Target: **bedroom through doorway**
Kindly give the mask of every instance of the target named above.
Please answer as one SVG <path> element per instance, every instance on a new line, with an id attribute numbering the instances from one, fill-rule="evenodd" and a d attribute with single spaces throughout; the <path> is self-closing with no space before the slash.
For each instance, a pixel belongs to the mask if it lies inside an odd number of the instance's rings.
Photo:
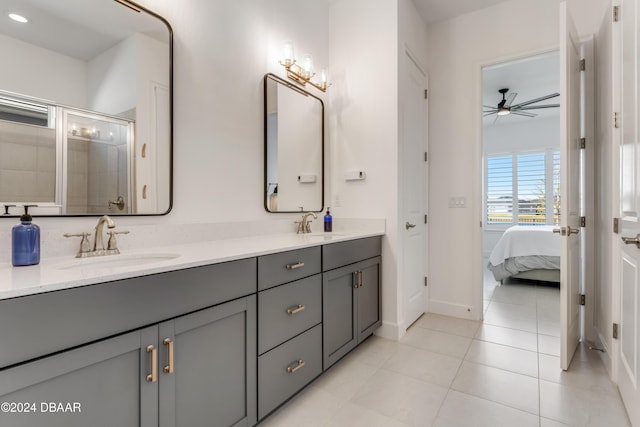
<path id="1" fill-rule="evenodd" d="M 483 67 L 482 74 L 483 231 L 482 236 L 484 320 L 481 332 L 493 342 L 527 351 L 540 351 L 549 367 L 560 367 L 560 260 L 561 244 L 560 235 L 552 232 L 560 223 L 560 60 L 558 50 Z"/>

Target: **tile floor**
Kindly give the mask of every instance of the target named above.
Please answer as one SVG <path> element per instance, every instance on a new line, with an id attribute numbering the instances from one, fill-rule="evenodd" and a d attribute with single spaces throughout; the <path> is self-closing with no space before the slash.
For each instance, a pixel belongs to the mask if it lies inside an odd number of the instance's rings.
<path id="1" fill-rule="evenodd" d="M 499 285 L 489 275 L 485 280 L 485 320 L 480 322 L 457 319 L 428 313 L 421 317 L 400 341 L 396 342 L 373 336 L 347 356 L 262 423 L 260 427 L 301 426 L 432 426 L 441 427 L 456 426 L 519 427 L 598 426 L 621 427 L 630 425 L 616 387 L 609 379 L 598 353 L 582 348 L 578 350 L 569 370 L 564 372 L 559 369 L 559 292 L 558 286 L 545 286 L 516 282 Z"/>

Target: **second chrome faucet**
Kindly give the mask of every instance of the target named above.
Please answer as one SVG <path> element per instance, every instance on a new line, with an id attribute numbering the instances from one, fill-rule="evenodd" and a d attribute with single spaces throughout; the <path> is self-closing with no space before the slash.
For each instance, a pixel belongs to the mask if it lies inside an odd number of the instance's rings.
<path id="1" fill-rule="evenodd" d="M 297 229 L 296 233 L 298 234 L 303 233 L 303 234 L 307 233 L 311 233 L 311 230 L 310 225 L 312 221 L 308 219 L 311 215 L 315 220 L 318 216 L 313 212 L 308 212 L 302 216 L 302 220 L 300 221 L 296 221 L 295 224 L 297 225 Z"/>
<path id="2" fill-rule="evenodd" d="M 94 242 L 92 248 L 89 242 L 89 232 L 75 233 L 65 233 L 63 237 L 81 237 L 80 247 L 76 257 L 79 258 L 120 254 L 119 250 L 117 246 L 115 235 L 120 234 L 127 234 L 130 232 L 125 230 L 121 231 L 116 231 L 114 222 L 109 216 L 105 215 L 100 217 L 95 228 L 94 237 Z M 104 244 L 104 227 L 105 223 L 109 231 L 108 230 L 109 237 L 106 248 Z"/>

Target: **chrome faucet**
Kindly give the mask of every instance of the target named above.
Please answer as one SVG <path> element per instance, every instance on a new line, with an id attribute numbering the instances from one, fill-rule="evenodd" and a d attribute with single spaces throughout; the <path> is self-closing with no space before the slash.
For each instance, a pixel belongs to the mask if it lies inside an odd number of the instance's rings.
<path id="1" fill-rule="evenodd" d="M 119 254 L 120 253 L 116 243 L 115 235 L 120 234 L 128 234 L 130 231 L 114 231 L 115 224 L 109 216 L 105 215 L 100 217 L 95 228 L 93 249 L 90 249 L 89 238 L 88 240 L 89 233 L 85 232 L 72 234 L 73 233 L 65 233 L 63 237 L 81 237 L 80 247 L 78 252 L 76 255 L 77 258 Z M 104 227 L 105 223 L 110 231 L 107 231 L 110 237 L 106 248 L 104 244 Z"/>
<path id="2" fill-rule="evenodd" d="M 314 220 L 315 218 L 316 220 L 317 216 L 314 212 L 308 212 L 308 213 L 302 215 L 302 220 L 298 222 L 298 221 L 294 222 L 297 224 L 297 229 L 296 233 L 298 234 L 303 233 L 311 233 L 310 225 L 312 220 L 308 220 L 309 216 L 313 216 Z"/>

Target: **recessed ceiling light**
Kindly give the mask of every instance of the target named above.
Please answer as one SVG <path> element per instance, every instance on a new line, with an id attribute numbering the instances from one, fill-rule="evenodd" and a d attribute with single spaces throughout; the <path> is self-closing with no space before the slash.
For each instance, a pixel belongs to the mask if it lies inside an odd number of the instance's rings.
<path id="1" fill-rule="evenodd" d="M 14 13 L 9 13 L 8 16 L 13 20 L 20 23 L 27 23 L 28 21 L 28 19 L 21 15 Z"/>

